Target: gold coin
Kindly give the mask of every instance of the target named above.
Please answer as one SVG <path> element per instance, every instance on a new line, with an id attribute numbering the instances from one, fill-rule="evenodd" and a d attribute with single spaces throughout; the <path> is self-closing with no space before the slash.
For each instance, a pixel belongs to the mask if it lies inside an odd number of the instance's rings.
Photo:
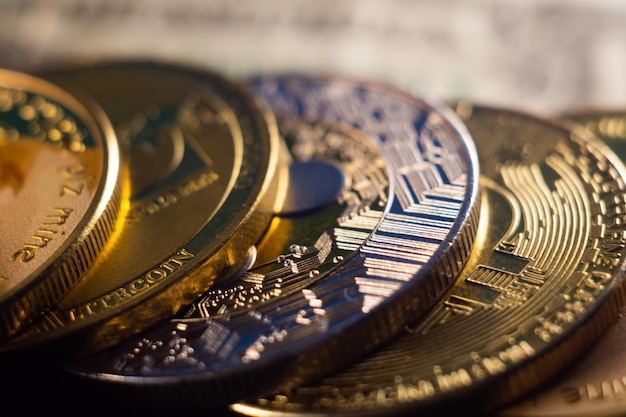
<path id="1" fill-rule="evenodd" d="M 121 177 L 119 148 L 112 128 L 104 113 L 94 103 L 81 99 L 42 79 L 18 72 L 0 69 L 0 339 L 8 339 L 30 323 L 34 318 L 65 295 L 93 264 L 114 229 L 120 205 L 120 189 Z"/>
<path id="2" fill-rule="evenodd" d="M 471 412 L 475 414 L 490 412 L 534 388 L 564 368 L 591 343 L 615 318 L 622 301 L 619 295 L 622 283 L 621 267 L 626 241 L 626 187 L 624 183 L 626 169 L 611 150 L 595 137 L 584 135 L 565 126 L 514 111 L 459 104 L 457 109 L 475 140 L 480 162 L 482 196 L 480 225 L 472 254 L 453 286 L 426 316 L 385 347 L 347 369 L 313 383 L 234 404 L 231 409 L 247 415 L 392 415 L 421 412 Z"/>
<path id="3" fill-rule="evenodd" d="M 108 64 L 47 74 L 48 78 L 68 89 L 86 91 L 100 103 L 113 123 L 126 157 L 131 179 L 129 195 L 117 235 L 89 272 L 71 291 L 24 333 L 3 347 L 5 352 L 28 352 L 28 347 L 52 352 L 59 357 L 71 357 L 105 348 L 172 315 L 183 305 L 192 301 L 218 281 L 248 266 L 251 261 L 249 251 L 269 225 L 281 188 L 278 182 L 278 137 L 274 117 L 237 84 L 209 71 L 146 62 Z"/>
<path id="4" fill-rule="evenodd" d="M 503 410 L 500 415 L 510 417 L 556 417 L 560 416 L 579 417 L 616 417 L 626 415 L 626 358 L 623 353 L 623 348 L 626 343 L 626 310 L 622 308 L 618 320 L 591 349 L 558 376 L 527 397 Z M 622 160 L 626 160 L 626 110 L 600 110 L 579 111 L 562 115 L 565 119 L 579 123 L 605 142 Z"/>

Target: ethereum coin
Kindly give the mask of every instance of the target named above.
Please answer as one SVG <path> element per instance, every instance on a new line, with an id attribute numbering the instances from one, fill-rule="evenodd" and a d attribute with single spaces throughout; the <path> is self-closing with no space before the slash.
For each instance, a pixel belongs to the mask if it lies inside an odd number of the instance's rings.
<path id="1" fill-rule="evenodd" d="M 462 267 L 473 245 L 478 213 L 477 161 L 473 142 L 454 113 L 439 108 L 389 86 L 347 79 L 292 79 L 265 79 L 257 87 L 260 94 L 267 85 L 285 93 L 282 108 L 269 96 L 270 106 L 277 111 L 293 160 L 285 205 L 259 246 L 257 263 L 231 284 L 215 288 L 175 319 L 109 350 L 71 364 L 70 372 L 87 378 L 80 385 L 93 395 L 111 395 L 117 398 L 145 398 L 141 406 L 224 404 L 275 386 L 292 386 L 344 365 L 398 333 L 409 318 L 419 316 L 432 305 Z"/>
<path id="2" fill-rule="evenodd" d="M 277 173 L 279 144 L 274 117 L 239 85 L 209 71 L 150 62 L 121 62 L 55 72 L 44 76 L 72 91 L 84 91 L 101 104 L 113 123 L 127 160 L 130 182 L 122 220 L 116 235 L 90 270 L 66 295 L 23 332 L 1 347 L 0 351 L 31 356 L 32 361 L 68 358 L 103 349 L 160 321 L 170 317 L 183 305 L 191 302 L 222 277 L 247 266 L 253 260 L 250 250 L 269 225 L 281 187 Z"/>
<path id="3" fill-rule="evenodd" d="M 56 86 L 36 77 L 16 72 L 0 70 L 0 339 L 8 339 L 31 322 L 42 311 L 51 306 L 70 290 L 94 263 L 114 229 L 120 205 L 121 176 L 118 144 L 109 121 L 100 108 L 86 98 L 74 96 Z"/>
<path id="4" fill-rule="evenodd" d="M 351 367 L 312 383 L 264 395 L 232 406 L 238 412 L 252 416 L 345 415 L 390 415 L 456 411 L 473 415 L 484 415 L 535 387 L 564 368 L 614 320 L 622 300 L 620 296 L 622 259 L 626 242 L 626 187 L 624 183 L 625 168 L 610 149 L 595 137 L 580 134 L 566 126 L 515 111 L 462 104 L 457 106 L 477 145 L 481 173 L 481 218 L 473 252 L 454 284 L 435 307 L 392 342 Z"/>

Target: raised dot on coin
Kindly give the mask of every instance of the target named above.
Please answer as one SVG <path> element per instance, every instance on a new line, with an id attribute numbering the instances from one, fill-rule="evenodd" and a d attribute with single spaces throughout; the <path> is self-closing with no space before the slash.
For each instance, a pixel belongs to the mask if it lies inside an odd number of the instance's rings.
<path id="1" fill-rule="evenodd" d="M 289 178 L 288 188 L 283 205 L 277 214 L 283 216 L 290 216 L 302 214 L 323 208 L 335 200 L 343 188 L 345 178 L 340 168 L 333 164 L 322 161 L 297 161 L 289 165 Z"/>

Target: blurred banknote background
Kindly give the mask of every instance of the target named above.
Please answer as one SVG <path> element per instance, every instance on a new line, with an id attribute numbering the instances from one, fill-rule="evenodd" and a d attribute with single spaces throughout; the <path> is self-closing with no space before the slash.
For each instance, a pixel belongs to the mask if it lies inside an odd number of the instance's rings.
<path id="1" fill-rule="evenodd" d="M 343 0 L 291 1 L 275 0 L 256 1 L 132 0 L 1 0 L 0 5 L 0 66 L 27 71 L 39 70 L 62 60 L 139 57 L 159 58 L 213 68 L 235 76 L 274 71 L 338 72 L 386 80 L 421 94 L 442 99 L 468 98 L 488 103 L 545 112 L 584 107 L 617 107 L 626 105 L 626 2 L 619 0 L 476 0 Z"/>

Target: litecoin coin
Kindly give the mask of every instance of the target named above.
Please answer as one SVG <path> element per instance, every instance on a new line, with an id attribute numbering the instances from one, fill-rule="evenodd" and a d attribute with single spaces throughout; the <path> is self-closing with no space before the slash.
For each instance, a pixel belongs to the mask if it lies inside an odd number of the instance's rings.
<path id="1" fill-rule="evenodd" d="M 626 342 L 626 311 L 622 308 L 618 320 L 589 351 L 569 368 L 528 396 L 523 401 L 509 407 L 501 412 L 501 416 L 520 417 L 556 417 L 560 416 L 583 417 L 617 417 L 626 415 L 626 358 L 622 352 Z M 565 119 L 579 123 L 603 140 L 622 160 L 626 160 L 626 110 L 587 110 L 563 115 Z"/>
<path id="2" fill-rule="evenodd" d="M 88 68 L 59 71 L 43 76 L 70 90 L 85 91 L 101 104 L 113 123 L 128 162 L 130 177 L 129 195 L 117 235 L 88 273 L 77 285 L 35 323 L 2 348 L 7 352 L 30 352 L 26 347 L 46 347 L 44 357 L 53 352 L 55 358 L 71 358 L 108 347 L 174 314 L 182 305 L 190 303 L 223 277 L 248 266 L 254 253 L 250 250 L 268 227 L 281 189 L 278 172 L 279 142 L 274 118 L 261 103 L 236 83 L 208 71 L 147 62 L 104 64 Z"/>
<path id="3" fill-rule="evenodd" d="M 44 80 L 22 73 L 0 70 L 0 339 L 8 339 L 29 324 L 44 310 L 53 305 L 72 288 L 94 263 L 114 229 L 119 210 L 122 177 L 118 144 L 108 119 L 98 106 L 85 98 L 75 96 Z"/>
<path id="4" fill-rule="evenodd" d="M 349 363 L 399 332 L 409 317 L 418 316 L 432 306 L 464 264 L 472 246 L 478 220 L 478 166 L 473 142 L 455 115 L 388 86 L 344 79 L 318 79 L 265 79 L 256 90 L 261 93 L 267 84 L 287 94 L 280 100 L 287 112 L 274 106 L 280 99 L 269 97 L 270 106 L 279 111 L 278 117 L 292 156 L 287 194 L 283 207 L 259 247 L 257 263 L 232 284 L 215 288 L 171 321 L 121 345 L 70 365 L 70 371 L 98 384 L 89 391 L 101 396 L 107 387 L 117 399 L 127 396 L 148 398 L 140 404 L 184 406 L 225 404 L 276 386 L 294 386 Z"/>
<path id="5" fill-rule="evenodd" d="M 481 168 L 481 217 L 473 252 L 454 284 L 435 307 L 392 342 L 353 366 L 319 381 L 234 404 L 232 409 L 247 415 L 397 415 L 405 413 L 454 411 L 475 415 L 484 415 L 536 386 L 565 367 L 615 319 L 621 300 L 618 296 L 622 278 L 620 271 L 626 238 L 626 224 L 623 220 L 626 206 L 625 167 L 598 138 L 579 135 L 568 127 L 514 111 L 462 104 L 457 108 L 476 142 Z"/>

